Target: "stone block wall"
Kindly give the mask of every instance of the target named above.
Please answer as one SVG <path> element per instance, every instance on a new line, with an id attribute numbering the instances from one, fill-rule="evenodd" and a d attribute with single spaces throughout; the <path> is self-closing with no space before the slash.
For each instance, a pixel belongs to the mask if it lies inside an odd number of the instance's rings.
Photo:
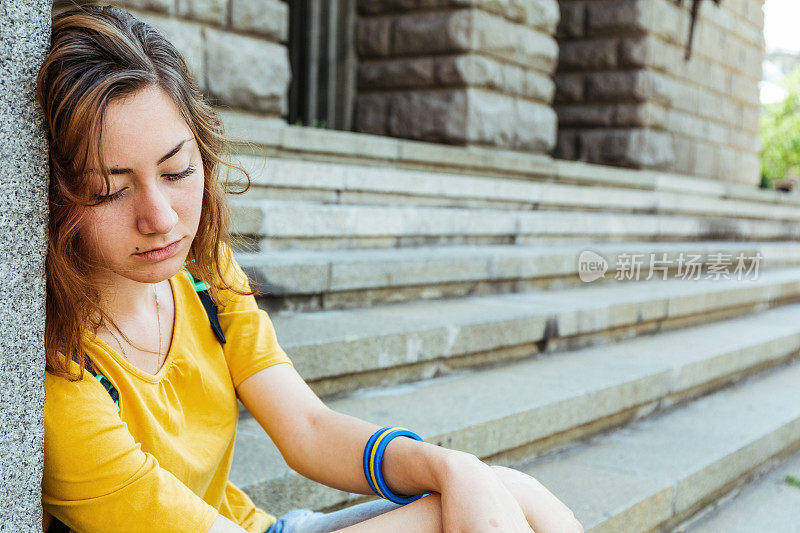
<path id="1" fill-rule="evenodd" d="M 114 0 L 107 2 L 130 12 L 159 31 L 176 46 L 186 59 L 201 88 L 213 104 L 250 111 L 269 116 L 285 116 L 288 112 L 288 87 L 291 75 L 287 48 L 289 15 L 288 4 L 281 0 Z M 57 9 L 64 8 L 56 2 Z"/>
<path id="2" fill-rule="evenodd" d="M 362 132 L 405 138 L 464 145 L 487 145 L 543 153 L 555 147 L 556 117 L 551 105 L 554 94 L 552 77 L 557 57 L 557 46 L 553 36 L 559 17 L 557 0 L 522 0 L 501 2 L 490 0 L 359 0 L 357 43 L 359 58 L 355 129 Z"/>
<path id="3" fill-rule="evenodd" d="M 672 0 L 560 0 L 561 20 L 558 29 L 559 58 L 555 109 L 559 120 L 558 144 L 554 154 L 561 158 L 638 168 L 655 168 L 753 185 L 760 181 L 758 130 L 759 90 L 763 49 L 763 0 L 724 0 L 719 7 L 708 0 L 701 3 L 690 61 L 683 60 L 689 29 L 689 2 L 682 8 Z"/>

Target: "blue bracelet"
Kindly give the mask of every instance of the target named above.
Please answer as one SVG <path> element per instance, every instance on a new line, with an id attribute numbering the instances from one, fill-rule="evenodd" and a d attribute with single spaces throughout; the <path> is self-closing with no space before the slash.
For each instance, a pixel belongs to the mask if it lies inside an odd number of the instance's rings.
<path id="1" fill-rule="evenodd" d="M 380 435 L 385 431 L 391 429 L 390 425 L 376 431 L 369 439 L 365 447 L 363 457 L 363 468 L 366 479 L 370 487 L 374 493 L 382 497 L 384 496 L 379 491 L 370 473 L 371 453 L 375 442 Z"/>
<path id="2" fill-rule="evenodd" d="M 365 476 L 369 485 L 376 494 L 395 503 L 403 505 L 410 503 L 424 496 L 424 494 L 409 496 L 400 496 L 393 493 L 386 484 L 382 474 L 382 457 L 386 447 L 393 438 L 400 436 L 409 437 L 419 441 L 424 441 L 421 437 L 415 433 L 404 428 L 386 426 L 375 432 L 368 441 L 364 451 L 363 464 Z"/>

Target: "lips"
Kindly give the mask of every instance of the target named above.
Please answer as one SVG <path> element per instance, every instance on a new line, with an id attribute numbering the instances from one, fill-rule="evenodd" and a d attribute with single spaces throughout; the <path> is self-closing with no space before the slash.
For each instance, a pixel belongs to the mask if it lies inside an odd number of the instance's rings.
<path id="1" fill-rule="evenodd" d="M 169 258 L 176 254 L 180 248 L 184 238 L 182 238 L 164 247 L 144 252 L 133 254 L 137 259 L 147 262 L 158 262 Z"/>
<path id="2" fill-rule="evenodd" d="M 163 246 L 155 248 L 141 252 L 139 252 L 135 255 L 139 255 L 160 250 L 162 250 L 180 241 L 182 239 L 178 239 L 178 240 L 170 242 L 171 243 L 166 244 Z"/>

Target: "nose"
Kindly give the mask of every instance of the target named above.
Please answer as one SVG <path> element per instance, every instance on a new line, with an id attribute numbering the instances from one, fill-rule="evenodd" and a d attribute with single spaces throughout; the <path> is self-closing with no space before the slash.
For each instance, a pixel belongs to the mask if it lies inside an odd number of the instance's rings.
<path id="1" fill-rule="evenodd" d="M 178 219 L 178 215 L 172 207 L 170 197 L 156 185 L 151 184 L 140 190 L 137 200 L 137 226 L 139 231 L 143 234 L 169 234 L 177 223 Z"/>

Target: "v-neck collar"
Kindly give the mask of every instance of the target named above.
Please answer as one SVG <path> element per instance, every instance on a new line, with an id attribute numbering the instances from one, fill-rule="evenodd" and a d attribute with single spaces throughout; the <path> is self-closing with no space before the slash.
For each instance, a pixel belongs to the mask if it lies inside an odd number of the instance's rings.
<path id="1" fill-rule="evenodd" d="M 174 314 L 171 340 L 166 357 L 161 367 L 156 374 L 151 374 L 142 370 L 135 366 L 102 339 L 87 329 L 83 330 L 89 339 L 100 347 L 103 351 L 107 353 L 122 367 L 128 372 L 149 383 L 157 383 L 161 381 L 172 364 L 176 356 L 175 352 L 182 334 L 181 317 L 179 311 L 178 299 L 179 295 L 175 285 L 178 281 L 175 276 L 180 275 L 183 269 L 175 275 L 168 279 L 173 299 Z"/>

